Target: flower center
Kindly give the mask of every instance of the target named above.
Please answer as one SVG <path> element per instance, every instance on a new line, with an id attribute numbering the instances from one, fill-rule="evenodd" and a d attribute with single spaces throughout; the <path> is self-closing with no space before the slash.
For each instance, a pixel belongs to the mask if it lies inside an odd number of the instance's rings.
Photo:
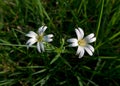
<path id="1" fill-rule="evenodd" d="M 81 46 L 86 46 L 86 42 L 83 38 L 82 40 L 78 40 L 78 45 Z"/>
<path id="2" fill-rule="evenodd" d="M 42 42 L 43 38 L 43 35 L 39 35 L 36 37 L 38 42 Z"/>

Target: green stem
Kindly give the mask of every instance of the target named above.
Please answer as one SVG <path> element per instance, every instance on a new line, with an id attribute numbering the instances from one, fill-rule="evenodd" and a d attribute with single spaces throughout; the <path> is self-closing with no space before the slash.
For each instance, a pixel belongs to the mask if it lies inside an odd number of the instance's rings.
<path id="1" fill-rule="evenodd" d="M 22 45 L 14 44 L 10 44 L 0 43 L 0 45 L 7 46 L 12 46 L 23 47 L 27 47 L 27 45 Z M 30 47 L 34 47 L 36 46 L 32 46 Z"/>

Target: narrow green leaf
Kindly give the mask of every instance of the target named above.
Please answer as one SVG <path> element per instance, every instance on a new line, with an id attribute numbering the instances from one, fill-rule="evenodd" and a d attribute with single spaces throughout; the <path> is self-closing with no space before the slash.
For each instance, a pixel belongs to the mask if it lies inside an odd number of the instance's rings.
<path id="1" fill-rule="evenodd" d="M 60 54 L 58 54 L 52 59 L 53 60 L 49 63 L 52 64 L 60 57 Z"/>

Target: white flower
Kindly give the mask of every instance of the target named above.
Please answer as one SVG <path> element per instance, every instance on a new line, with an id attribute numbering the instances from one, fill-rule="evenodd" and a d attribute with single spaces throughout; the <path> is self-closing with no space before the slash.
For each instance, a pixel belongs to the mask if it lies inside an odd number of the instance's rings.
<path id="1" fill-rule="evenodd" d="M 42 51 L 44 52 L 45 51 L 44 46 L 43 42 L 44 43 L 45 42 L 49 42 L 53 41 L 52 36 L 53 38 L 53 34 L 49 34 L 45 36 L 44 37 L 44 33 L 47 28 L 47 26 L 42 26 L 38 29 L 38 33 L 36 33 L 32 31 L 31 31 L 27 34 L 26 35 L 27 37 L 31 37 L 30 38 L 27 42 L 28 43 L 26 43 L 28 48 L 33 45 L 33 44 L 37 42 L 37 48 L 39 52 L 43 52 Z"/>
<path id="2" fill-rule="evenodd" d="M 80 28 L 76 29 L 75 30 L 75 31 L 77 35 L 77 39 L 75 38 L 68 39 L 67 42 L 71 42 L 72 43 L 68 46 L 71 47 L 77 47 L 78 45 L 78 48 L 76 54 L 77 56 L 79 53 L 79 58 L 82 58 L 85 52 L 86 50 L 87 52 L 91 57 L 93 54 L 94 50 L 93 46 L 92 46 L 88 43 L 91 43 L 95 41 L 96 41 L 96 37 L 94 37 L 94 33 L 89 34 L 89 35 L 84 38 L 83 39 L 84 35 L 84 31 Z"/>

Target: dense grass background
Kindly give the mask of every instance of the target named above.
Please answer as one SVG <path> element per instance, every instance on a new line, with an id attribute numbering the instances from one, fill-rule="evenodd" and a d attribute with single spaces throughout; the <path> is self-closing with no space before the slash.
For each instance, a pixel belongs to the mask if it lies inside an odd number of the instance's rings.
<path id="1" fill-rule="evenodd" d="M 120 0 L 0 0 L 0 86 L 120 86 Z M 85 31 L 85 35 L 92 33 L 96 33 L 97 41 L 93 45 L 95 48 L 95 53 L 92 57 L 87 54 L 81 59 L 77 58 L 79 57 L 75 55 L 77 48 L 71 48 L 67 47 L 68 43 L 66 42 L 67 38 L 76 37 L 75 31 L 73 30 L 77 27 L 81 27 Z M 50 33 L 54 34 L 54 40 L 52 43 L 46 44 L 46 52 L 38 53 L 35 45 L 27 51 L 27 49 L 25 44 L 28 39 L 25 35 L 27 33 L 31 30 L 36 32 L 38 28 L 43 25 L 47 25 L 48 29 L 46 30 L 46 34 Z"/>

